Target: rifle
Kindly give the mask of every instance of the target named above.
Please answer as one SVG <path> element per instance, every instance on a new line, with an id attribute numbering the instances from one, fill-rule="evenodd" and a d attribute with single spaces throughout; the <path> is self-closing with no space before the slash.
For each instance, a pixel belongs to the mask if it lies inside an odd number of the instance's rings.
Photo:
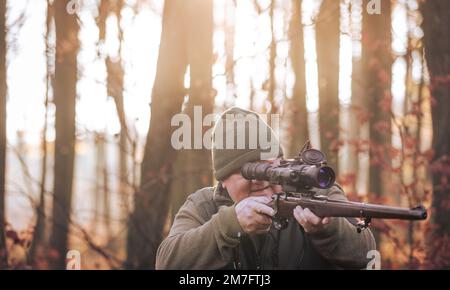
<path id="1" fill-rule="evenodd" d="M 259 162 L 250 162 L 243 165 L 241 169 L 241 173 L 243 177 L 249 180 L 265 180 L 273 184 L 281 185 L 284 192 L 273 195 L 272 200 L 269 204 L 274 210 L 275 214 L 273 218 L 275 227 L 279 229 L 283 229 L 287 226 L 288 218 L 292 216 L 294 208 L 299 205 L 304 208 L 308 208 L 316 215 L 320 217 L 332 217 L 361 218 L 364 220 L 356 224 L 358 233 L 369 226 L 372 218 L 389 219 L 416 220 L 423 220 L 427 218 L 427 210 L 421 205 L 410 209 L 406 208 L 348 201 L 330 198 L 324 195 L 319 195 L 314 192 L 314 188 L 327 189 L 335 184 L 335 174 L 333 169 L 326 165 L 326 157 L 321 151 L 310 148 L 309 140 L 303 147 L 298 157 L 291 159 L 282 159 L 279 165 L 273 165 L 269 163 Z"/>

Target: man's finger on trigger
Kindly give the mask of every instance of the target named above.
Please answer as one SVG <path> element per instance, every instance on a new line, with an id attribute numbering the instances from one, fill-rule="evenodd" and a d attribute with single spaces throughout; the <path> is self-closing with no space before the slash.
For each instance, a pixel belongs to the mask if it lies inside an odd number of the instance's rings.
<path id="1" fill-rule="evenodd" d="M 258 215 L 257 220 L 258 223 L 261 224 L 266 225 L 270 225 L 272 222 L 272 218 L 266 215 Z"/>
<path id="2" fill-rule="evenodd" d="M 324 219 L 323 217 L 322 224 L 324 224 L 325 225 L 330 223 L 330 218 L 326 217 Z"/>
<path id="3" fill-rule="evenodd" d="M 266 229 L 271 226 L 271 222 L 270 221 L 268 222 L 261 220 L 257 221 L 256 220 L 255 226 L 257 230 Z"/>
<path id="4" fill-rule="evenodd" d="M 321 223 L 321 219 L 318 217 L 307 208 L 306 207 L 304 211 L 304 215 L 306 219 L 306 220 L 315 225 L 319 225 Z"/>
<path id="5" fill-rule="evenodd" d="M 266 226 L 270 224 L 271 224 L 272 220 L 268 215 L 263 214 L 259 214 L 254 217 L 254 221 L 257 225 L 261 225 Z"/>
<path id="6" fill-rule="evenodd" d="M 272 208 L 264 204 L 258 203 L 257 202 L 254 206 L 255 211 L 260 214 L 265 214 L 269 216 L 273 216 L 275 212 L 274 211 Z"/>

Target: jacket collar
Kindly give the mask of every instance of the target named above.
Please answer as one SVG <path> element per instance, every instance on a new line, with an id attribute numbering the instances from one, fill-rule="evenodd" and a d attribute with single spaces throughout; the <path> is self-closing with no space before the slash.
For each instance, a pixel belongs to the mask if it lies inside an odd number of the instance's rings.
<path id="1" fill-rule="evenodd" d="M 229 194 L 226 189 L 222 186 L 221 182 L 219 182 L 215 188 L 214 191 L 213 199 L 217 206 L 230 206 L 234 204 L 234 202 L 231 198 Z"/>

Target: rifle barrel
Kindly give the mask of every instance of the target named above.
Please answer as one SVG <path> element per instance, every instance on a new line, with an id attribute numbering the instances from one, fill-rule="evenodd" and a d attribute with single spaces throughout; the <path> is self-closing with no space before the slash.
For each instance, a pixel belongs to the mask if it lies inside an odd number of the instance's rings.
<path id="1" fill-rule="evenodd" d="M 320 198 L 292 197 L 286 197 L 280 196 L 278 199 L 274 197 L 273 201 L 269 205 L 277 209 L 278 216 L 283 217 L 290 217 L 294 208 L 299 205 L 303 208 L 308 208 L 316 215 L 320 217 L 348 217 L 371 218 L 391 219 L 414 220 L 423 220 L 427 218 L 427 210 L 421 205 L 411 209 L 399 207 L 363 203 L 337 200 L 324 197 Z"/>

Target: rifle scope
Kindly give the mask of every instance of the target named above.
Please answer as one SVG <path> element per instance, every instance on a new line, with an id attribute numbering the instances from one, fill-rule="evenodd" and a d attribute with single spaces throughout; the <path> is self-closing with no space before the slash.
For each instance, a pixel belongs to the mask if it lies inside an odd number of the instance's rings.
<path id="1" fill-rule="evenodd" d="M 250 162 L 243 165 L 241 169 L 241 173 L 243 177 L 249 180 L 266 180 L 273 184 L 285 185 L 299 189 L 309 189 L 313 187 L 324 189 L 329 188 L 335 183 L 335 175 L 334 171 L 331 167 L 324 165 L 315 165 L 292 163 L 286 165 L 288 166 L 274 166 L 270 163 L 258 162 Z"/>

